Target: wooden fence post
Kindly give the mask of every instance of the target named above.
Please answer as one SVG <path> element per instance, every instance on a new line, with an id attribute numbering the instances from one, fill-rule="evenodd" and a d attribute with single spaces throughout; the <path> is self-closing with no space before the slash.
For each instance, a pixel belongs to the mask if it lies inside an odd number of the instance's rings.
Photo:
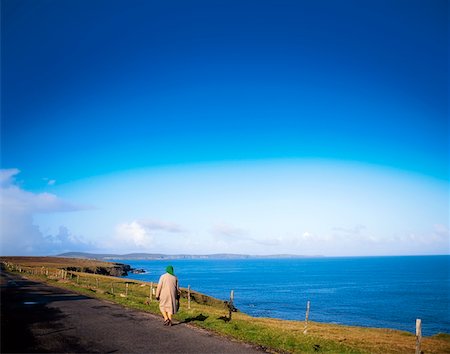
<path id="1" fill-rule="evenodd" d="M 305 318 L 305 324 L 303 333 L 306 334 L 307 334 L 307 330 L 309 317 L 310 307 L 310 301 L 307 301 L 306 315 Z"/>
<path id="2" fill-rule="evenodd" d="M 191 309 L 191 298 L 190 285 L 188 285 L 188 309 Z"/>
<path id="3" fill-rule="evenodd" d="M 114 294 L 114 284 L 112 281 L 111 286 L 111 293 Z"/>
<path id="4" fill-rule="evenodd" d="M 81 276 L 77 275 L 77 284 L 79 284 L 80 277 Z"/>
<path id="5" fill-rule="evenodd" d="M 125 296 L 128 296 L 128 293 L 129 283 L 126 283 Z"/>
<path id="6" fill-rule="evenodd" d="M 229 321 L 231 321 L 232 317 L 232 313 L 234 306 L 234 290 L 231 290 L 230 295 L 230 299 L 228 307 L 229 307 Z"/>
<path id="7" fill-rule="evenodd" d="M 417 354 L 421 354 L 421 350 L 422 334 L 422 323 L 421 319 L 416 319 L 416 348 L 415 353 Z"/>
<path id="8" fill-rule="evenodd" d="M 152 302 L 153 292 L 153 282 L 151 282 L 150 287 L 150 291 L 149 296 L 150 302 Z"/>

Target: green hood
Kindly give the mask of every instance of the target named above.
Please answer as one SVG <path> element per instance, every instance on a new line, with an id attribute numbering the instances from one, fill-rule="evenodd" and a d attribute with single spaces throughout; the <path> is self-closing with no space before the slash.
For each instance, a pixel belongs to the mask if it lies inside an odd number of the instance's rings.
<path id="1" fill-rule="evenodd" d="M 170 265 L 166 267 L 166 272 L 172 275 L 174 275 L 174 271 L 173 266 Z"/>

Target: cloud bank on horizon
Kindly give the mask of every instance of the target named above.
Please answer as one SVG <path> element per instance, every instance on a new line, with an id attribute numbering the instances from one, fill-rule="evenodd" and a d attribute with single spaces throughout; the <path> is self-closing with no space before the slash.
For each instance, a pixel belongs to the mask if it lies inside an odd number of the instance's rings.
<path id="1" fill-rule="evenodd" d="M 444 182 L 420 176 L 413 176 L 393 170 L 384 170 L 370 166 L 338 164 L 323 161 L 316 163 L 301 161 L 278 162 L 266 162 L 192 166 L 180 168 L 147 169 L 98 177 L 61 187 L 55 190 L 61 197 L 48 193 L 33 193 L 22 190 L 13 179 L 18 171 L 2 170 L 2 235 L 2 254 L 53 254 L 71 251 L 105 252 L 122 254 L 132 252 L 206 254 L 210 253 L 285 254 L 338 256 L 447 254 L 449 242 L 448 215 L 448 185 Z"/>
<path id="2" fill-rule="evenodd" d="M 448 1 L 306 1 L 256 2 L 248 0 L 230 0 L 225 3 L 196 0 L 187 2 L 122 0 L 52 1 L 3 0 L 1 4 L 2 21 L 1 211 L 1 254 L 54 254 L 66 251 L 194 253 L 233 252 L 259 254 L 282 253 L 340 255 L 449 254 L 449 218 Z"/>
<path id="3" fill-rule="evenodd" d="M 4 170 L 0 170 L 0 180 L 1 196 L 0 203 L 1 217 L 0 221 L 1 239 L 1 255 L 43 255 L 60 253 L 72 248 L 80 250 L 86 250 L 92 247 L 89 243 L 85 243 L 70 233 L 67 228 L 61 225 L 55 234 L 45 234 L 34 221 L 34 217 L 38 214 L 48 214 L 52 215 L 56 213 L 73 212 L 89 209 L 88 207 L 74 204 L 64 200 L 51 193 L 35 193 L 24 190 L 17 185 L 15 181 L 15 177 L 20 171 L 17 169 L 8 169 Z"/>

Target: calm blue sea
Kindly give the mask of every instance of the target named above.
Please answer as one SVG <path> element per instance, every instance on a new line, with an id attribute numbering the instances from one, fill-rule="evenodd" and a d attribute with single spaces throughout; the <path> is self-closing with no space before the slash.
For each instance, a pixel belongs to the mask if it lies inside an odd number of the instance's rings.
<path id="1" fill-rule="evenodd" d="M 424 335 L 431 335 L 441 332 L 450 333 L 449 295 L 450 291 L 449 274 L 450 256 L 416 256 L 410 257 L 321 258 L 275 259 L 139 261 L 134 260 L 118 261 L 128 264 L 134 268 L 143 268 L 148 272 L 144 274 L 129 274 L 129 278 L 140 280 L 157 282 L 168 264 L 172 264 L 183 288 L 189 285 L 193 289 L 220 299 L 229 299 L 230 290 L 234 290 L 236 307 L 243 312 L 258 317 L 268 317 L 304 321 L 307 300 L 311 301 L 310 320 L 315 321 L 362 326 L 391 328 L 414 332 L 416 318 L 422 318 Z"/>

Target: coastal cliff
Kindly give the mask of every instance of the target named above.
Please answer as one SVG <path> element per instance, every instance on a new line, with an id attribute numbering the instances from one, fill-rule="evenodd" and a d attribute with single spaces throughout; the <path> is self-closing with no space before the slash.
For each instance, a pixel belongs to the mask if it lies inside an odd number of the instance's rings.
<path id="1" fill-rule="evenodd" d="M 91 259 L 67 258 L 63 257 L 0 257 L 0 262 L 5 262 L 20 265 L 26 267 L 43 267 L 63 269 L 69 271 L 83 272 L 87 273 L 121 277 L 119 276 L 126 276 L 131 271 L 131 267 L 128 265 L 120 263 L 100 261 Z"/>
<path id="2" fill-rule="evenodd" d="M 129 265 L 118 263 L 112 263 L 111 266 L 93 266 L 81 267 L 71 266 L 63 268 L 68 271 L 72 271 L 88 273 L 104 275 L 119 277 L 122 276 L 127 276 L 131 269 Z"/>

